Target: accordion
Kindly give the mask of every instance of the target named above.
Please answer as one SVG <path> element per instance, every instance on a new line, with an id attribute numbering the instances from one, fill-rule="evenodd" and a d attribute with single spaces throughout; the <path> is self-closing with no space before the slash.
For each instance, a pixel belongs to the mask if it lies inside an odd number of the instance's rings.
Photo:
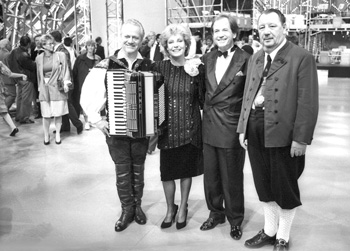
<path id="1" fill-rule="evenodd" d="M 165 94 L 163 77 L 160 74 L 151 72 L 132 72 L 121 69 L 107 70 L 106 80 L 107 84 L 108 119 L 110 135 L 114 135 L 127 136 L 136 138 L 140 138 L 153 135 L 157 133 L 159 127 L 164 123 L 166 114 L 165 101 Z"/>

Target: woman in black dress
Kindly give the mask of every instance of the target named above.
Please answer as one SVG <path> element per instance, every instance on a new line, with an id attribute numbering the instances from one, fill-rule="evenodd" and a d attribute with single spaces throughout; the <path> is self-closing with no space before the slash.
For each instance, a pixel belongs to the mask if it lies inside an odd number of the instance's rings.
<path id="1" fill-rule="evenodd" d="M 178 24 L 171 24 L 165 28 L 161 36 L 161 45 L 164 47 L 165 53 L 169 56 L 169 60 L 155 62 L 153 66 L 153 70 L 161 73 L 164 77 L 165 88 L 168 101 L 167 120 L 167 125 L 163 133 L 159 135 L 158 144 L 160 151 L 160 169 L 162 182 L 167 204 L 167 212 L 164 220 L 161 225 L 161 228 L 169 228 L 175 220 L 175 216 L 178 213 L 176 228 L 180 229 L 186 226 L 186 222 L 188 210 L 188 199 L 193 177 L 203 174 L 203 164 L 200 109 L 202 102 L 201 88 L 204 74 L 202 68 L 200 58 L 188 59 L 185 58 L 190 46 L 190 39 L 191 35 L 189 30 L 183 26 Z M 176 187 L 175 180 L 180 179 L 181 195 L 181 203 L 179 208 L 174 202 L 175 193 Z"/>
<path id="2" fill-rule="evenodd" d="M 82 110 L 80 104 L 80 100 L 82 87 L 86 77 L 92 68 L 98 64 L 102 60 L 99 56 L 95 54 L 96 48 L 96 44 L 94 40 L 89 40 L 85 43 L 86 53 L 79 55 L 76 60 L 73 67 L 73 80 L 75 85 L 73 93 L 75 102 L 74 101 L 73 105 L 79 117 L 81 112 L 83 112 L 85 123 L 85 129 L 88 130 L 90 129 L 90 124 L 89 124 L 87 115 Z"/>

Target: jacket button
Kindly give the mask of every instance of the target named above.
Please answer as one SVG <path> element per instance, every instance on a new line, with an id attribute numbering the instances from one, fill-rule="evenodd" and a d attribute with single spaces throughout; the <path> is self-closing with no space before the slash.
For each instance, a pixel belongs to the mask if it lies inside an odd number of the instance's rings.
<path id="1" fill-rule="evenodd" d="M 278 90 L 278 88 L 275 88 L 276 93 Z"/>
<path id="2" fill-rule="evenodd" d="M 278 103 L 278 100 L 275 100 L 274 103 Z"/>
<path id="3" fill-rule="evenodd" d="M 276 111 L 275 109 L 274 113 L 278 113 L 277 109 Z"/>
<path id="4" fill-rule="evenodd" d="M 278 81 L 279 78 L 277 77 L 275 77 L 275 81 Z"/>
<path id="5" fill-rule="evenodd" d="M 275 122 L 275 123 L 277 126 L 279 122 Z"/>

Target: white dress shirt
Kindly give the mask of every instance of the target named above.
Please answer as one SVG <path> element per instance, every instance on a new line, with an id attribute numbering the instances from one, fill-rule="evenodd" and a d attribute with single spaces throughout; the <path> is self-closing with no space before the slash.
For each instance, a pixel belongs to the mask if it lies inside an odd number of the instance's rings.
<path id="1" fill-rule="evenodd" d="M 231 48 L 228 49 L 228 54 L 226 58 L 223 56 L 218 57 L 216 63 L 215 74 L 217 82 L 217 84 L 219 84 L 227 69 L 231 61 L 234 54 L 234 51 L 231 51 L 232 46 Z"/>

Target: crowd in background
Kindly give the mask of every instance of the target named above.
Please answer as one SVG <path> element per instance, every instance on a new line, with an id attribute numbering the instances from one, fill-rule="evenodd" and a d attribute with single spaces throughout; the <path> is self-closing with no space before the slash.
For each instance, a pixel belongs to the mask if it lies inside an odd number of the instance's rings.
<path id="1" fill-rule="evenodd" d="M 84 80 L 90 69 L 103 59 L 105 58 L 105 51 L 103 46 L 101 37 L 98 37 L 94 40 L 88 40 L 82 48 L 76 49 L 73 45 L 73 40 L 70 36 L 63 37 L 60 31 L 54 31 L 49 34 L 41 35 L 40 33 L 32 38 L 26 35 L 22 36 L 17 47 L 13 48 L 10 41 L 10 35 L 0 41 L 0 63 L 1 68 L 0 81 L 0 113 L 10 128 L 10 136 L 14 136 L 20 131 L 18 127 L 19 125 L 35 123 L 39 119 L 43 118 L 44 129 L 51 125 L 46 122 L 42 115 L 42 107 L 40 95 L 40 73 L 43 69 L 41 64 L 37 62 L 37 57 L 43 53 L 48 56 L 43 58 L 44 66 L 47 67 L 46 60 L 55 52 L 62 52 L 62 59 L 68 66 L 68 78 L 71 84 L 64 100 L 67 100 L 67 104 L 68 112 L 62 115 L 60 131 L 57 135 L 63 131 L 70 132 L 70 120 L 76 128 L 78 134 L 81 134 L 84 128 L 87 130 L 91 128 L 86 116 L 84 116 L 84 124 L 80 119 L 80 115 L 84 115 L 79 103 L 81 90 Z M 48 81 L 56 67 L 51 65 L 52 62 L 60 61 L 59 57 L 56 56 L 49 61 L 51 66 L 49 69 L 44 69 L 44 76 L 42 84 L 46 86 L 52 85 Z M 52 49 L 50 44 L 45 42 L 45 35 L 50 35 L 52 40 Z M 48 136 L 46 135 L 43 143 L 48 142 Z M 57 69 L 61 70 L 62 63 L 59 63 Z M 55 117 L 52 113 L 46 116 Z M 51 100 L 52 98 L 52 89 L 50 89 Z M 56 138 L 56 143 L 61 141 Z M 48 96 L 44 98 L 47 100 Z"/>

